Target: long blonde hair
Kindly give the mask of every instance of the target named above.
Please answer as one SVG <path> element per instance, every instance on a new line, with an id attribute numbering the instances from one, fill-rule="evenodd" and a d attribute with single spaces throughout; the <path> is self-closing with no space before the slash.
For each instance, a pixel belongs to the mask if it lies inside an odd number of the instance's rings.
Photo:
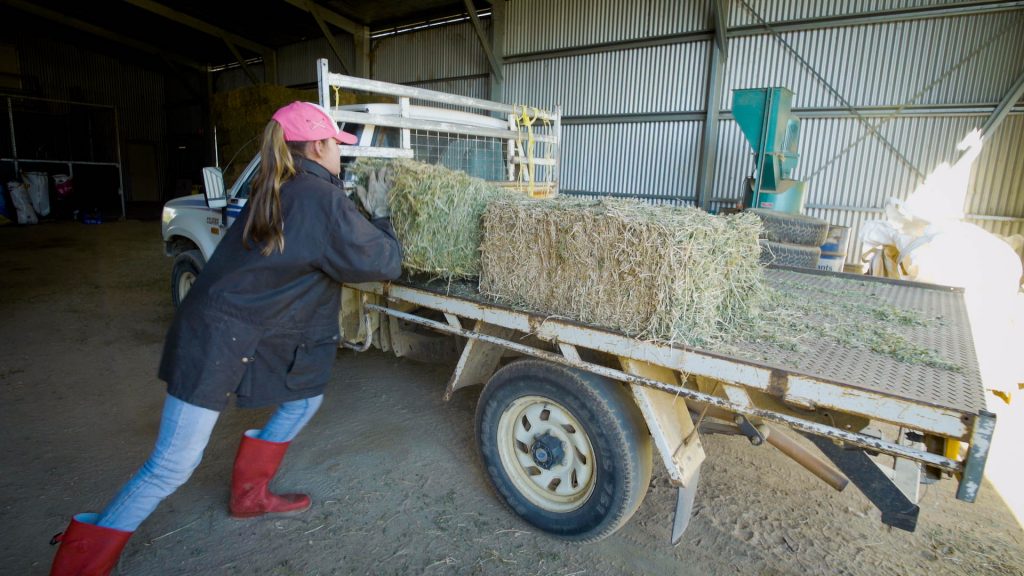
<path id="1" fill-rule="evenodd" d="M 283 222 L 280 197 L 281 186 L 296 174 L 295 163 L 295 156 L 303 157 L 307 142 L 285 142 L 283 128 L 276 120 L 272 120 L 265 126 L 260 149 L 261 161 L 251 189 L 248 214 L 243 233 L 243 242 L 248 249 L 250 239 L 257 245 L 262 244 L 261 253 L 265 256 L 272 254 L 275 249 L 283 253 L 284 247 Z"/>

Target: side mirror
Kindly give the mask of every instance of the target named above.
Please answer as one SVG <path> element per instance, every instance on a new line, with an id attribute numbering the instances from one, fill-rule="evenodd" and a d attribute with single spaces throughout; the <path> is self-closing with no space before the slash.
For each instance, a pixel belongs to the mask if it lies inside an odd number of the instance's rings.
<path id="1" fill-rule="evenodd" d="M 227 205 L 227 199 L 222 170 L 217 167 L 203 167 L 204 191 L 207 205 L 211 208 L 225 208 Z"/>

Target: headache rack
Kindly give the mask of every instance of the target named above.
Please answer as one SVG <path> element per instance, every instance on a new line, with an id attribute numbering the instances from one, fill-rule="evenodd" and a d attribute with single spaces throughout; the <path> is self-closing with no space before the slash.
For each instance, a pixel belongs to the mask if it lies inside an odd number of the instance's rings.
<path id="1" fill-rule="evenodd" d="M 400 130 L 401 136 L 397 146 L 341 146 L 341 156 L 349 157 L 413 158 L 413 136 L 443 135 L 470 144 L 475 141 L 490 146 L 494 140 L 502 141 L 505 153 L 505 179 L 494 181 L 500 185 L 521 190 L 533 197 L 546 197 L 557 194 L 559 187 L 559 163 L 561 131 L 561 112 L 559 106 L 550 111 L 530 106 L 509 104 L 329 72 L 326 58 L 317 61 L 319 98 L 320 104 L 329 110 L 337 122 L 395 128 Z M 338 91 L 344 89 L 394 98 L 399 114 L 382 114 L 342 109 L 337 102 Z M 469 114 L 452 114 L 447 118 L 441 111 L 427 116 L 416 113 L 414 101 L 433 106 L 435 111 L 453 108 L 465 111 Z"/>

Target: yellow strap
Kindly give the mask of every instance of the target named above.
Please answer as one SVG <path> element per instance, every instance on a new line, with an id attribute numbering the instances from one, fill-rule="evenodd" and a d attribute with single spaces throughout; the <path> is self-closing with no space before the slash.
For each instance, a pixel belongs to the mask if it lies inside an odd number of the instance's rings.
<path id="1" fill-rule="evenodd" d="M 532 118 L 529 113 L 529 108 L 523 105 L 521 115 L 516 115 L 516 120 L 517 130 L 519 126 L 525 126 L 527 130 L 527 146 L 526 150 L 528 162 L 528 197 L 536 197 L 535 184 L 535 172 L 534 153 L 535 141 L 533 133 L 533 125 L 541 114 L 537 108 L 532 108 L 533 112 Z M 518 142 L 521 148 L 521 135 Z"/>
<path id="2" fill-rule="evenodd" d="M 340 86 L 335 86 L 331 86 L 334 92 L 334 106 L 336 107 L 340 106 Z"/>
<path id="3" fill-rule="evenodd" d="M 990 392 L 994 395 L 1001 399 L 1005 404 L 1010 405 L 1012 397 L 1011 393 L 1006 392 L 999 390 L 991 389 Z"/>

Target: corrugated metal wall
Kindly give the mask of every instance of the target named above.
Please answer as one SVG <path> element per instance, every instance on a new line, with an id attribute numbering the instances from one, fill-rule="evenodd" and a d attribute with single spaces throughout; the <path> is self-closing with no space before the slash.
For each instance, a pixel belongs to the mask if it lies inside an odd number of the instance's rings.
<path id="1" fill-rule="evenodd" d="M 489 65 L 470 22 L 466 21 L 451 25 L 426 29 L 411 33 L 400 34 L 374 39 L 371 44 L 371 68 L 373 79 L 397 83 L 416 83 L 474 76 L 487 76 Z M 484 19 L 485 31 L 490 32 L 490 19 Z"/>
<path id="2" fill-rule="evenodd" d="M 730 38 L 723 82 L 711 207 L 731 206 L 740 198 L 743 179 L 754 169 L 750 149 L 730 114 L 732 89 L 784 85 L 796 93 L 794 105 L 802 121 L 798 177 L 808 180 L 808 213 L 857 230 L 865 220 L 880 218 L 889 197 L 905 198 L 940 164 L 953 158 L 956 144 L 972 129 L 980 126 L 1024 70 L 1024 10 L 1008 4 L 1009 10 L 965 13 L 974 7 L 955 0 L 853 0 L 841 3 L 806 0 L 730 0 L 729 26 L 743 28 Z M 711 2 L 670 0 L 508 0 L 504 6 L 504 101 L 564 108 L 562 189 L 580 194 L 633 195 L 658 202 L 693 203 L 701 154 L 713 22 Z M 450 26 L 384 38 L 374 44 L 374 78 L 482 97 L 487 95 L 487 62 L 468 21 Z M 998 234 L 1024 233 L 1024 114 L 1013 112 L 983 150 L 972 173 L 966 211 L 985 218 L 970 220 Z M 755 28 L 759 17 L 785 30 L 777 36 Z M 882 21 L 851 24 L 828 19 L 867 15 Z M 928 16 L 927 9 L 952 10 L 942 17 Z M 867 134 L 864 121 L 876 126 L 880 137 Z M 844 101 L 858 110 L 861 120 L 845 108 Z M 860 248 L 851 245 L 851 259 Z"/>
<path id="3" fill-rule="evenodd" d="M 740 200 L 743 179 L 754 169 L 749 146 L 730 115 L 732 89 L 784 85 L 796 93 L 794 104 L 802 121 L 798 177 L 808 180 L 808 213 L 857 230 L 864 221 L 878 218 L 889 197 L 904 198 L 943 162 L 952 159 L 956 145 L 972 128 L 979 127 L 1024 69 L 1024 12 L 1011 11 L 828 27 L 818 25 L 773 35 L 746 30 L 729 40 L 712 196 L 715 206 Z M 675 196 L 682 203 L 693 202 L 704 120 L 681 121 L 671 116 L 704 113 L 709 57 L 710 2 L 647 2 L 637 5 L 614 0 L 549 2 L 538 0 L 509 0 L 505 32 L 506 100 L 549 106 L 561 103 L 566 119 L 562 188 L 581 193 L 629 193 L 653 199 Z M 1023 117 L 1014 113 L 984 149 L 973 170 L 967 212 L 998 218 L 972 221 L 1001 234 L 1024 233 L 1024 161 L 1014 161 L 1024 152 Z M 775 25 L 884 11 L 963 6 L 960 2 L 864 0 L 840 3 L 782 0 L 731 0 L 730 26 L 750 26 L 759 22 L 754 12 Z M 879 129 L 882 139 L 869 135 L 836 93 Z M 642 122 L 644 114 L 664 115 L 663 121 Z M 670 19 L 654 20 L 653 14 L 672 12 Z M 606 43 L 632 41 L 621 48 Z"/>
<path id="4" fill-rule="evenodd" d="M 278 83 L 285 86 L 301 86 L 311 84 L 315 86 L 317 79 L 317 72 L 316 61 L 321 58 L 328 58 L 331 71 L 341 71 L 342 67 L 326 38 L 321 36 L 307 41 L 282 48 L 277 51 L 277 67 Z M 339 48 L 347 62 L 351 62 L 354 51 L 351 39 L 347 34 L 337 34 L 335 38 L 335 43 Z"/>
<path id="5" fill-rule="evenodd" d="M 328 58 L 331 71 L 343 72 L 343 68 L 326 38 L 320 36 L 309 40 L 277 49 L 277 84 L 290 87 L 315 87 L 317 80 L 317 72 L 316 61 L 321 58 Z M 224 92 L 251 86 L 252 82 L 241 67 L 236 67 L 218 72 L 214 76 L 214 92 Z M 337 34 L 335 40 L 347 62 L 351 62 L 354 50 L 351 36 L 344 34 Z M 260 62 L 250 66 L 250 70 L 259 81 L 265 81 L 266 72 L 264 64 Z"/>
<path id="6" fill-rule="evenodd" d="M 648 0 L 641 2 L 614 0 L 514 0 L 507 2 L 505 54 L 523 54 L 607 43 L 674 35 L 708 29 L 710 11 L 706 3 L 675 0 Z"/>
<path id="7" fill-rule="evenodd" d="M 12 31 L 18 48 L 22 76 L 32 94 L 47 98 L 113 106 L 116 110 L 121 142 L 136 141 L 151 143 L 161 153 L 166 145 L 164 75 L 68 44 L 54 41 L 44 37 L 21 37 L 19 31 Z M 158 183 L 167 182 L 165 162 L 158 162 L 156 166 Z M 124 183 L 126 199 L 132 200 L 131 181 L 127 177 Z M 116 158 L 100 158 L 101 161 L 114 162 Z M 25 157 L 25 151 L 18 151 L 21 156 Z M 122 148 L 122 157 L 127 153 Z"/>
<path id="8" fill-rule="evenodd" d="M 838 16 L 844 16 L 874 12 L 880 12 L 957 4 L 961 4 L 960 0 L 845 0 L 841 2 L 823 2 L 819 0 L 743 0 L 767 22 L 776 22 L 814 19 Z M 758 21 L 750 11 L 743 9 L 741 1 L 735 1 L 728 23 L 729 28 L 757 24 Z"/>
<path id="9" fill-rule="evenodd" d="M 1024 234 L 1024 163 L 1024 115 L 1009 116 L 1000 129 L 982 151 L 975 163 L 966 204 L 968 213 L 989 215 L 998 218 L 988 220 L 968 219 L 973 223 L 995 233 L 1005 235 Z"/>
<path id="10" fill-rule="evenodd" d="M 1008 19 L 1004 13 L 784 33 L 779 35 L 790 45 L 851 104 L 858 107 L 901 105 L 907 103 L 922 105 L 940 105 L 999 102 L 1012 81 L 1024 50 L 1024 36 L 1017 18 Z M 843 106 L 810 71 L 793 57 L 773 35 L 760 35 L 730 39 L 725 91 L 721 107 L 730 108 L 730 89 L 778 85 L 786 86 L 798 95 L 794 105 L 801 108 L 834 108 Z M 946 74 L 956 64 L 956 71 Z"/>
<path id="11" fill-rule="evenodd" d="M 548 106 L 562 104 L 564 116 L 611 115 L 695 111 L 704 110 L 706 67 L 693 65 L 707 57 L 708 41 L 641 48 L 617 52 L 606 52 L 507 64 L 504 68 L 506 78 L 505 101 Z"/>
<path id="12" fill-rule="evenodd" d="M 683 121 L 580 125 L 568 125 L 563 128 L 561 187 L 564 191 L 576 193 L 598 192 L 607 194 L 637 196 L 654 200 L 679 200 L 693 190 L 696 184 L 701 122 Z"/>

